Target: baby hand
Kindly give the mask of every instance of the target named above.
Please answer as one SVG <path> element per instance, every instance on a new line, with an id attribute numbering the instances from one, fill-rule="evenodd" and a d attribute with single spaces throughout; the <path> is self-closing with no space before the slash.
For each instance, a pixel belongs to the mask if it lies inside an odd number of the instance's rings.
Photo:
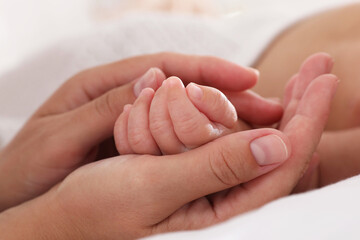
<path id="1" fill-rule="evenodd" d="M 238 121 L 236 111 L 234 107 L 226 97 L 217 89 L 192 83 L 185 88 L 181 80 L 175 77 L 171 77 L 165 81 L 155 94 L 153 89 L 145 89 L 140 95 L 133 105 L 127 105 L 115 124 L 114 133 L 116 146 L 120 154 L 129 154 L 133 153 L 158 155 L 163 154 L 174 154 L 198 147 L 215 139 L 233 132 L 249 129 L 246 123 Z"/>

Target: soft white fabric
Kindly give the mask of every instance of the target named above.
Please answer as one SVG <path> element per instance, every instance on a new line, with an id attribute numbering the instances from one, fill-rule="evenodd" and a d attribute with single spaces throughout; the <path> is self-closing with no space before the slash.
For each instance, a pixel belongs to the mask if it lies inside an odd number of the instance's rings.
<path id="1" fill-rule="evenodd" d="M 358 176 L 321 189 L 303 194 L 294 195 L 275 201 L 257 210 L 247 214 L 241 215 L 226 222 L 204 230 L 188 232 L 182 232 L 156 236 L 149 238 L 149 240 L 186 240 L 190 239 L 225 240 L 267 240 L 271 239 L 276 240 L 305 240 L 303 239 L 319 240 L 360 239 L 360 232 L 359 228 L 360 216 L 360 209 L 359 205 L 360 199 L 360 176 Z"/>
<path id="2" fill-rule="evenodd" d="M 360 1 L 352 0 L 337 0 L 317 1 L 309 0 L 297 1 L 275 0 L 243 0 L 240 14 L 232 18 L 212 19 L 199 19 L 188 16 L 178 16 L 142 14 L 127 16 L 120 21 L 97 30 L 92 34 L 63 42 L 25 61 L 19 66 L 0 77 L 0 148 L 6 144 L 35 109 L 64 81 L 82 69 L 136 55 L 161 51 L 174 51 L 192 54 L 215 55 L 245 65 L 250 65 L 273 38 L 288 25 L 311 14 L 342 4 Z M 197 232 L 180 233 L 158 237 L 154 239 L 310 239 L 359 239 L 360 235 L 355 224 L 359 222 L 360 210 L 358 206 L 360 198 L 360 178 L 356 177 L 326 188 L 308 193 L 289 197 L 271 203 L 261 209 L 212 228 Z"/>

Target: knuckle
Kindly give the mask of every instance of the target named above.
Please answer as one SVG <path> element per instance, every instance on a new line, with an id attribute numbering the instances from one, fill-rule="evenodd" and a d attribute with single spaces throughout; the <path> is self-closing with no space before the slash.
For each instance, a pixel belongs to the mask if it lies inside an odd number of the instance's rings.
<path id="1" fill-rule="evenodd" d="M 181 142 L 187 147 L 191 149 L 194 148 L 198 147 L 210 141 L 216 137 L 218 133 L 217 131 L 214 131 L 214 127 L 210 124 L 203 125 L 199 125 L 195 123 L 188 123 L 184 122 L 175 128 L 175 132 Z"/>
<path id="2" fill-rule="evenodd" d="M 111 91 L 108 93 L 107 93 L 100 98 L 95 101 L 94 100 L 94 105 L 96 113 L 101 116 L 104 117 L 108 117 L 109 115 L 113 115 L 117 112 L 113 106 L 112 101 L 113 96 L 113 92 Z"/>
<path id="3" fill-rule="evenodd" d="M 150 123 L 150 131 L 152 134 L 157 136 L 166 134 L 169 130 L 165 122 L 157 117 L 152 117 Z"/>
<path id="4" fill-rule="evenodd" d="M 234 107 L 225 95 L 221 92 L 217 90 L 211 93 L 207 100 L 208 106 L 211 106 L 211 111 L 218 114 L 216 115 L 222 117 L 215 117 L 218 122 L 226 126 L 227 127 L 231 127 L 236 123 L 237 119 L 237 115 L 235 107 Z"/>
<path id="5" fill-rule="evenodd" d="M 57 131 L 60 132 L 66 132 L 66 127 L 61 124 L 61 125 L 55 124 L 57 125 L 47 129 L 51 131 L 45 131 L 42 138 L 43 140 L 41 144 L 46 152 L 46 156 L 48 159 L 52 159 L 51 164 L 55 164 L 61 160 L 59 159 L 81 159 L 82 153 L 81 149 L 77 147 L 72 145 L 73 143 L 69 138 L 69 136 L 60 135 L 56 134 L 51 134 Z"/>
<path id="6" fill-rule="evenodd" d="M 189 135 L 191 136 L 197 134 L 197 132 L 199 132 L 201 126 L 197 125 L 195 120 L 193 119 L 185 116 L 182 118 L 178 119 L 178 123 L 176 125 L 176 132 L 182 135 L 189 136 Z"/>
<path id="7" fill-rule="evenodd" d="M 226 97 L 223 93 L 219 91 L 216 91 L 212 94 L 214 94 L 209 103 L 210 104 L 215 108 L 219 108 L 221 109 L 225 106 L 226 106 L 228 101 Z"/>
<path id="8" fill-rule="evenodd" d="M 215 125 L 210 122 L 204 115 L 193 116 L 185 116 L 178 118 L 174 124 L 174 128 L 177 135 L 184 144 L 192 147 L 196 147 L 202 144 L 215 138 L 219 135 L 219 132 Z"/>
<path id="9" fill-rule="evenodd" d="M 70 81 L 77 81 L 82 80 L 86 78 L 93 73 L 94 69 L 95 68 L 88 68 L 90 69 L 85 69 L 79 72 L 70 78 Z"/>
<path id="10" fill-rule="evenodd" d="M 171 116 L 174 127 L 176 132 L 183 135 L 192 135 L 196 133 L 197 132 L 199 132 L 203 124 L 199 123 L 204 123 L 204 119 L 201 118 L 206 118 L 205 116 L 200 113 L 196 111 L 193 111 L 185 110 L 180 114 L 177 113 L 173 115 L 175 116 Z"/>
<path id="11" fill-rule="evenodd" d="M 160 69 L 161 69 L 165 71 L 168 67 L 168 65 L 167 64 L 169 59 L 173 58 L 176 54 L 171 52 L 163 51 L 165 52 L 161 52 L 157 54 L 156 54 L 155 58 L 158 58 L 160 61 L 160 67 L 159 65 Z"/>
<path id="12" fill-rule="evenodd" d="M 165 59 L 174 54 L 168 51 L 163 51 L 158 53 L 157 52 L 157 56 L 162 59 Z"/>
<path id="13" fill-rule="evenodd" d="M 143 132 L 138 129 L 132 129 L 134 130 L 130 132 L 128 137 L 130 145 L 131 145 L 134 151 L 138 150 L 136 149 L 141 149 L 145 147 L 147 144 L 149 140 Z"/>
<path id="14" fill-rule="evenodd" d="M 227 146 L 225 147 L 220 147 L 215 149 L 215 153 L 211 155 L 210 159 L 210 163 L 212 171 L 216 178 L 224 184 L 230 186 L 234 186 L 242 182 L 241 174 L 244 170 L 242 165 L 238 163 L 240 163 L 239 159 L 239 155 L 235 149 Z"/>

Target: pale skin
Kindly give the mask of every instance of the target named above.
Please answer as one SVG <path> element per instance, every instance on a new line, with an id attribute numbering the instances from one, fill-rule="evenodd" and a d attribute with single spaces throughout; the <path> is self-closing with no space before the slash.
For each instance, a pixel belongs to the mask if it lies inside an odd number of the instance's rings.
<path id="1" fill-rule="evenodd" d="M 168 231 L 194 229 L 205 227 L 227 219 L 233 216 L 260 206 L 272 200 L 289 194 L 293 189 L 306 169 L 319 141 L 330 110 L 330 104 L 338 83 L 337 76 L 322 73 L 324 65 L 328 64 L 328 57 L 316 57 L 305 72 L 300 71 L 299 77 L 293 81 L 297 87 L 287 89 L 285 93 L 287 97 L 284 116 L 279 129 L 257 129 L 230 134 L 183 153 L 164 156 L 140 155 L 123 155 L 88 164 L 73 171 L 76 167 L 96 158 L 92 150 L 111 135 L 115 121 L 126 104 L 132 104 L 141 90 L 148 87 L 156 90 L 169 75 L 177 75 L 185 83 L 196 82 L 202 85 L 209 84 L 223 91 L 241 92 L 255 84 L 257 75 L 252 71 L 218 59 L 168 54 L 161 54 L 136 58 L 90 70 L 68 81 L 35 114 L 17 137 L 1 154 L 1 167 L 6 167 L 4 173 L 14 171 L 0 182 L 3 189 L 8 190 L 6 178 L 14 180 L 10 193 L 26 191 L 28 195 L 11 194 L 1 197 L 3 209 L 8 209 L 0 214 L 0 232 L 5 239 L 37 239 L 41 238 L 62 239 L 130 239 Z M 230 94 L 228 96 L 236 109 L 244 99 L 249 110 L 244 116 L 243 109 L 237 109 L 238 116 L 255 124 L 270 124 L 279 120 L 279 105 L 250 94 Z M 22 174 L 37 163 L 35 159 L 52 167 L 41 169 L 36 176 L 39 185 L 30 185 L 13 169 L 23 169 Z M 44 145 L 42 154 L 33 159 L 31 152 L 40 142 Z M 266 116 L 250 109 L 260 109 L 269 104 L 273 106 Z M 260 164 L 258 156 L 254 152 L 252 146 L 256 146 L 266 153 Z M 151 67 L 163 67 L 144 78 L 138 77 Z M 21 151 L 23 156 L 27 156 L 26 161 L 14 157 L 16 151 Z M 32 198 L 36 198 L 13 208 L 8 208 Z M 54 146 L 53 135 L 58 142 Z M 10 167 L 13 162 L 18 168 Z M 29 133 L 33 138 L 25 138 Z M 46 194 L 42 193 L 52 187 Z M 54 171 L 58 166 L 60 171 Z"/>
<path id="2" fill-rule="evenodd" d="M 155 155 L 180 153 L 200 146 L 222 136 L 239 131 L 249 130 L 251 126 L 237 117 L 236 109 L 221 91 L 211 87 L 203 86 L 192 83 L 184 87 L 180 79 L 172 77 L 163 82 L 162 86 L 155 92 L 151 89 L 144 89 L 133 105 L 127 105 L 115 124 L 114 135 L 116 146 L 120 154 L 150 154 Z M 332 59 L 327 54 L 316 54 L 308 59 L 297 74 L 292 77 L 288 84 L 284 102 L 285 109 L 289 103 L 289 94 L 296 92 L 295 88 L 303 88 L 299 82 L 307 82 L 317 76 L 331 72 L 333 65 Z M 315 188 L 318 181 L 323 180 L 314 174 L 319 162 L 319 157 L 317 153 L 313 158 L 307 172 L 294 190 L 295 192 L 304 191 Z M 340 178 L 343 173 L 331 172 L 332 176 Z M 283 116 L 283 121 L 287 121 L 288 116 L 294 113 L 288 113 Z"/>
<path id="3" fill-rule="evenodd" d="M 342 80 L 336 95 L 330 114 L 329 121 L 317 151 L 318 153 L 301 187 L 297 191 L 313 188 L 321 187 L 358 174 L 360 173 L 359 149 L 357 143 L 360 136 L 359 121 L 360 107 L 360 100 L 358 92 L 360 85 L 360 72 L 358 67 L 360 60 L 360 50 L 359 46 L 360 36 L 358 29 L 360 21 L 359 13 L 360 3 L 351 5 L 317 14 L 301 21 L 283 32 L 273 41 L 259 58 L 253 66 L 261 71 L 260 83 L 255 86 L 254 90 L 263 96 L 284 98 L 283 90 L 289 79 L 297 70 L 302 61 L 308 56 L 317 52 L 327 52 L 333 57 L 336 63 L 332 72 Z"/>
<path id="4" fill-rule="evenodd" d="M 234 100 L 234 105 L 242 106 L 243 99 L 247 104 L 245 108 L 249 112 L 239 111 L 240 115 L 251 122 L 269 124 L 276 122 L 281 118 L 282 108 L 278 103 L 272 102 L 244 91 L 257 83 L 257 73 L 252 69 L 245 68 L 218 58 L 193 56 L 169 53 L 161 53 L 127 59 L 111 64 L 94 68 L 83 72 L 75 76 L 64 84 L 29 120 L 23 128 L 8 146 L 0 152 L 0 168 L 1 172 L 0 191 L 8 193 L 0 196 L 1 223 L 1 227 L 6 227 L 7 231 L 0 230 L 1 235 L 8 234 L 15 238 L 23 239 L 30 236 L 35 239 L 48 234 L 56 234 L 55 229 L 63 214 L 57 211 L 52 215 L 33 217 L 40 213 L 49 213 L 58 208 L 55 203 L 49 210 L 53 198 L 44 193 L 57 184 L 77 168 L 96 159 L 104 159 L 104 156 L 115 156 L 111 142 L 107 140 L 112 136 L 114 124 L 116 119 L 123 109 L 124 105 L 133 103 L 143 88 L 149 88 L 157 89 L 168 76 L 175 75 L 181 77 L 185 83 L 194 82 L 213 86 L 228 92 L 229 97 Z M 259 115 L 250 109 L 270 109 L 265 117 Z M 37 229 L 37 224 L 45 224 L 49 228 L 39 232 L 33 232 Z M 264 170 L 254 169 L 254 177 L 263 174 Z M 24 230 L 19 232 L 13 227 L 23 225 Z M 197 153 L 191 153 L 188 158 L 196 158 Z M 141 77 L 149 68 L 150 73 Z M 50 216 L 53 227 L 48 224 Z M 60 234 L 65 233 L 62 229 L 58 229 Z M 11 216 L 17 216 L 14 223 Z M 33 154 L 34 149 L 38 149 L 37 154 Z M 25 220 L 20 224 L 19 219 Z"/>
<path id="5" fill-rule="evenodd" d="M 134 104 L 125 106 L 124 110 L 115 124 L 114 135 L 116 145 L 120 154 L 149 154 L 156 155 L 181 153 L 200 146 L 222 136 L 235 132 L 245 130 L 250 128 L 244 121 L 238 121 L 236 110 L 229 100 L 218 90 L 214 88 L 198 85 L 191 83 L 185 88 L 181 80 L 175 77 L 171 77 L 163 82 L 162 86 L 155 92 L 151 89 L 144 89 Z"/>
<path id="6" fill-rule="evenodd" d="M 253 86 L 257 80 L 257 74 L 253 71 L 216 58 L 208 57 L 198 57 L 167 53 L 163 53 L 128 59 L 82 72 L 63 84 L 63 85 L 30 119 L 9 145 L 0 152 L 0 167 L 1 171 L 0 192 L 8 192 L 0 197 L 0 211 L 38 196 L 47 191 L 66 177 L 72 171 L 82 165 L 104 156 L 115 156 L 113 144 L 106 140 L 112 137 L 114 123 L 126 104 L 133 103 L 142 88 L 150 87 L 156 90 L 167 77 L 163 74 L 180 76 L 185 82 L 192 81 L 213 86 L 222 89 L 234 89 L 228 94 L 241 93 L 233 97 L 234 101 L 242 102 L 244 98 L 251 102 L 250 106 L 273 106 L 274 111 L 269 111 L 265 121 L 270 122 L 276 122 L 281 118 L 282 110 L 280 104 L 269 102 L 262 98 L 246 97 L 241 92 Z M 151 67 L 156 67 L 160 69 L 150 71 L 150 78 L 145 81 L 140 81 L 139 77 Z M 262 117 L 249 112 L 246 117 L 255 121 L 264 121 Z M 33 149 L 39 146 L 43 146 L 36 155 L 32 154 Z M 183 70 L 186 63 L 188 71 Z M 136 85 L 136 81 L 142 83 Z M 22 156 L 17 153 L 22 152 Z"/>
<path id="7" fill-rule="evenodd" d="M 285 163 L 264 171 L 255 161 L 248 147 L 250 143 L 264 134 L 269 134 L 268 130 L 260 129 L 252 135 L 247 131 L 225 136 L 186 153 L 167 156 L 122 156 L 86 166 L 77 170 L 49 192 L 41 195 L 64 178 L 75 169 L 96 157 L 92 150 L 101 146 L 98 156 L 110 155 L 101 143 L 111 136 L 115 121 L 126 104 L 132 104 L 137 96 L 133 90 L 136 80 L 131 82 L 152 67 L 159 67 L 167 76 L 176 75 L 186 83 L 193 82 L 222 89 L 233 89 L 234 76 L 252 76 L 247 79 L 240 77 L 242 86 L 236 85 L 235 89 L 241 91 L 253 85 L 256 78 L 235 66 L 220 61 L 220 68 L 207 67 L 210 59 L 186 58 L 179 56 L 173 57 L 166 55 L 133 59 L 119 63 L 94 69 L 78 75 L 64 85 L 32 118 L 13 142 L 0 153 L 0 167 L 1 171 L 0 192 L 6 191 L 10 194 L 0 196 L 1 210 L 9 209 L 0 214 L 0 233 L 7 239 L 37 239 L 41 238 L 62 239 L 109 239 L 130 238 L 179 229 L 192 229 L 206 226 L 262 205 L 271 200 L 288 194 L 294 189 L 312 156 L 329 113 L 330 101 L 337 84 L 337 78 L 331 75 L 322 75 L 314 79 L 308 78 L 311 83 L 303 84 L 301 90 L 297 90 L 296 84 L 289 84 L 285 93 L 285 115 L 289 121 L 282 120 L 281 132 L 269 130 L 285 142 L 291 154 Z M 345 19 L 351 23 L 356 23 L 356 8 L 352 7 L 319 16 L 317 22 L 325 32 L 309 32 L 314 24 L 310 20 L 301 24 L 274 44 L 257 64 L 263 75 L 258 91 L 266 96 L 282 96 L 281 88 L 306 56 L 316 51 L 327 51 L 340 56 L 334 71 L 344 80 L 357 74 L 356 67 L 346 68 L 354 63 L 353 59 L 340 57 L 348 51 L 341 51 L 341 46 L 353 50 L 348 37 L 354 37 L 350 27 L 344 29 L 339 19 Z M 342 143 L 341 147 L 324 138 L 319 147 L 320 157 L 328 153 L 331 158 L 321 157 L 321 176 L 327 176 L 321 183 L 315 181 L 314 188 L 358 173 L 357 149 L 354 145 L 357 131 L 350 130 L 326 134 Z M 247 182 L 246 188 L 235 187 L 227 191 L 229 197 L 224 202 L 221 193 L 216 194 L 216 208 L 205 208 L 211 199 L 199 197 L 230 187 L 228 184 L 210 181 L 216 188 L 210 189 L 203 186 L 198 190 L 196 184 L 202 179 L 206 184 L 214 175 L 199 175 L 191 164 L 197 158 L 201 163 L 218 156 L 220 160 L 224 157 L 221 149 L 226 149 L 230 163 L 240 160 L 248 169 L 231 168 L 242 178 L 232 179 L 223 171 L 223 182 L 236 186 L 241 182 Z M 343 109 L 345 114 L 330 114 L 329 130 L 334 122 L 347 127 L 356 127 L 356 108 L 342 108 L 342 103 L 357 103 L 351 91 L 357 89 L 352 86 L 349 92 L 343 90 L 336 96 L 334 109 Z M 172 197 L 179 200 L 166 210 L 148 214 L 150 219 L 134 218 L 127 222 L 127 216 L 136 216 L 140 209 L 146 212 L 149 202 L 162 209 L 168 202 L 160 202 Z M 333 44 L 327 44 L 329 25 L 333 31 L 345 29 L 343 37 Z M 319 36 L 319 43 L 306 46 L 303 37 Z M 136 183 L 145 188 L 128 189 L 134 184 L 125 174 L 137 174 Z M 155 92 L 165 77 L 156 70 L 156 85 L 150 86 Z M 276 111 L 268 113 L 268 124 L 276 122 L 280 115 Z M 188 170 L 200 177 L 195 180 L 189 175 L 182 175 L 173 168 Z M 134 197 L 145 202 L 135 202 L 122 209 L 118 202 L 132 203 Z M 291 56 L 281 53 L 281 49 L 299 51 Z M 37 169 L 39 178 L 33 179 L 29 173 Z M 247 118 L 260 121 L 260 116 L 253 113 Z M 228 96 L 236 109 L 240 101 Z M 34 157 L 32 152 L 40 145 L 40 154 Z M 267 93 L 272 90 L 266 83 L 276 87 L 278 92 Z M 109 182 L 108 176 L 117 176 L 116 182 Z M 184 212 L 190 213 L 188 221 L 183 221 Z M 136 172 L 144 162 L 147 168 Z M 259 192 L 266 192 L 271 188 L 272 192 L 259 196 Z M 188 163 L 187 167 L 178 165 L 180 161 Z M 324 159 L 331 159 L 329 165 L 323 164 Z M 79 186 L 84 195 L 80 195 L 75 186 Z M 155 184 L 150 188 L 146 188 L 149 181 Z M 169 195 L 163 195 L 164 189 L 169 189 Z M 15 152 L 22 152 L 24 157 L 20 158 Z M 240 114 L 242 109 L 237 109 L 240 118 L 246 119 Z M 342 150 L 347 146 L 347 151 L 337 151 L 337 146 Z M 196 198 L 195 204 L 186 204 Z M 218 66 L 219 62 L 212 62 L 212 66 Z M 274 171 L 263 176 L 258 176 L 272 170 Z M 181 186 L 186 186 L 185 196 Z M 334 116 L 342 116 L 339 122 Z M 58 196 L 66 196 L 60 202 Z M 279 60 L 282 55 L 287 62 Z M 290 82 L 299 82 L 297 77 Z M 306 184 L 301 189 L 306 189 L 310 186 Z M 234 142 L 240 142 L 235 146 L 230 144 Z M 230 204 L 232 197 L 236 204 Z M 80 217 L 87 215 L 87 221 Z M 207 63 L 200 67 L 199 62 Z M 104 206 L 101 212 L 98 205 Z M 294 91 L 298 97 L 291 96 Z M 218 74 L 225 72 L 225 77 Z M 116 170 L 123 172 L 123 177 Z M 276 80 L 283 81 L 277 85 Z M 350 60 L 344 64 L 344 59 Z M 348 112 L 351 117 L 345 117 Z M 106 192 L 107 187 L 112 191 Z"/>

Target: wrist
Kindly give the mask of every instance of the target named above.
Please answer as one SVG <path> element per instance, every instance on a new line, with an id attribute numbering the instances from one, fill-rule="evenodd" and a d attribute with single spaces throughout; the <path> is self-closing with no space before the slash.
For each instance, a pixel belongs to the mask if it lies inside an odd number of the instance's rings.
<path id="1" fill-rule="evenodd" d="M 53 190 L 52 190 L 47 193 L 35 199 L 0 213 L 0 239 L 9 239 L 13 240 L 22 239 L 55 239 L 53 240 L 62 239 L 83 239 L 80 234 L 68 220 L 67 216 L 62 210 L 54 197 Z"/>

